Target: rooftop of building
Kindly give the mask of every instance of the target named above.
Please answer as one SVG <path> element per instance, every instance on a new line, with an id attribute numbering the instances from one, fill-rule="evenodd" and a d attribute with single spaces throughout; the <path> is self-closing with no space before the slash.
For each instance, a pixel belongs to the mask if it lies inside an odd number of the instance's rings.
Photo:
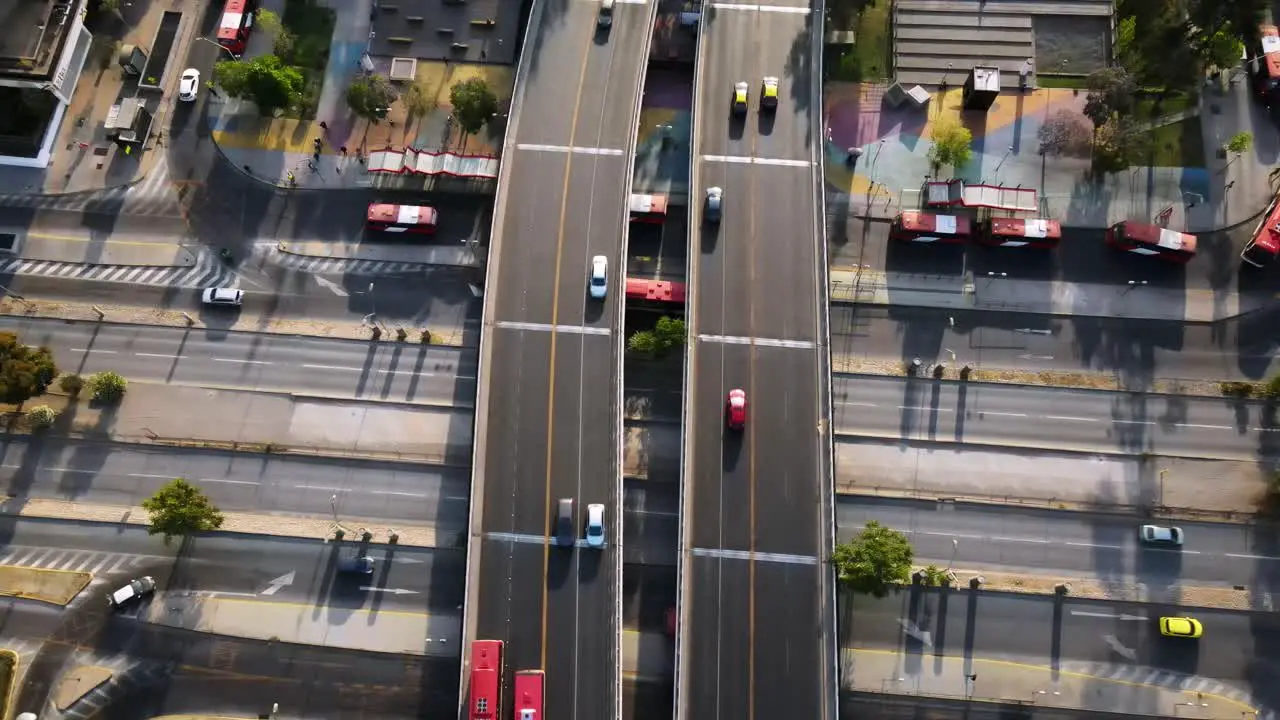
<path id="1" fill-rule="evenodd" d="M 373 18 L 370 54 L 379 57 L 398 57 L 437 61 L 443 60 L 470 63 L 514 64 L 519 47 L 521 28 L 531 0 L 382 0 Z"/>
<path id="2" fill-rule="evenodd" d="M 0 76 L 15 77 L 42 78 L 51 77 L 82 0 L 0 0 Z"/>

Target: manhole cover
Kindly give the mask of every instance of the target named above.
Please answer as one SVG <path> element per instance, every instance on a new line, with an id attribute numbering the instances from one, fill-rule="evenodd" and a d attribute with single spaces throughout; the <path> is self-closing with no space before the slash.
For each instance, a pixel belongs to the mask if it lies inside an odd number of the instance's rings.
<path id="1" fill-rule="evenodd" d="M 0 252 L 13 252 L 17 243 L 17 235 L 10 233 L 0 233 Z"/>
<path id="2" fill-rule="evenodd" d="M 108 147 L 95 147 L 93 150 L 93 155 L 98 156 L 106 156 L 108 153 Z"/>

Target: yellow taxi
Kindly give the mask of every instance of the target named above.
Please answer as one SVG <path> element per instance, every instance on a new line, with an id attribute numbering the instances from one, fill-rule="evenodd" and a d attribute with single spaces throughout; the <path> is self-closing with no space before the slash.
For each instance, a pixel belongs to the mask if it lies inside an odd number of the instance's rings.
<path id="1" fill-rule="evenodd" d="M 1159 622 L 1160 631 L 1163 636 L 1194 639 L 1202 637 L 1203 632 L 1203 626 L 1198 620 L 1188 617 L 1160 617 Z"/>
<path id="2" fill-rule="evenodd" d="M 772 110 L 776 108 L 778 103 L 778 90 L 779 82 L 777 77 L 769 76 L 763 77 L 762 86 L 761 105 L 762 109 Z"/>
<path id="3" fill-rule="evenodd" d="M 741 114 L 746 112 L 748 103 L 748 84 L 745 82 L 739 82 L 735 84 L 732 97 L 732 111 L 736 114 Z"/>

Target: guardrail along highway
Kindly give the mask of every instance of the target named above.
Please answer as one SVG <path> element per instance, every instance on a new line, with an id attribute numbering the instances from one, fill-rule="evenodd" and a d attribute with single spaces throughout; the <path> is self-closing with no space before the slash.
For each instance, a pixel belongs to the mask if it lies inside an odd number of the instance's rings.
<path id="1" fill-rule="evenodd" d="M 825 274 L 822 246 L 819 65 L 821 14 L 804 0 L 772 0 L 770 5 L 707 2 L 703 9 L 697 60 L 692 169 L 689 334 L 685 431 L 676 702 L 678 719 L 835 718 L 836 694 L 832 581 L 825 562 L 832 533 Z M 726 428 L 726 395 L 732 388 L 746 391 L 749 417 L 740 432 Z M 702 198 L 712 186 L 723 189 L 723 218 L 718 225 L 704 222 Z M 778 78 L 777 109 L 760 111 L 764 77 Z M 749 98 L 742 113 L 733 110 L 737 82 L 747 82 Z"/>
<path id="2" fill-rule="evenodd" d="M 561 718 L 617 718 L 620 704 L 619 627 L 619 510 L 621 287 L 629 189 L 640 93 L 653 21 L 653 4 L 618 3 L 611 28 L 598 27 L 598 3 L 536 0 L 530 17 L 506 139 L 489 259 L 478 383 L 467 601 L 467 639 L 505 640 L 505 686 L 510 690 L 514 670 L 546 669 L 546 716 Z M 587 503 L 604 503 L 608 543 L 604 550 L 553 548 L 547 538 L 558 498 L 575 498 L 578 507 L 577 532 L 581 538 Z M 607 299 L 592 299 L 588 292 L 588 275 L 593 256 L 604 255 L 609 263 Z M 471 659 L 464 653 L 463 698 Z"/>

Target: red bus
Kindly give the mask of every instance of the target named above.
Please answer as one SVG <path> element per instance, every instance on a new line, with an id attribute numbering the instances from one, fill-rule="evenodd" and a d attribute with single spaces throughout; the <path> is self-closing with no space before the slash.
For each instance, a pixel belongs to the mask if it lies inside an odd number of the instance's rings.
<path id="1" fill-rule="evenodd" d="M 494 640 L 477 640 L 472 642 L 471 651 L 472 668 L 470 676 L 468 720 L 495 720 L 500 716 L 502 696 L 503 656 L 504 645 L 502 641 Z"/>
<path id="2" fill-rule="evenodd" d="M 1006 247 L 1027 247 L 1050 249 L 1057 247 L 1061 239 L 1061 227 L 1058 221 L 1042 219 L 1029 219 L 1001 217 L 992 219 L 980 225 L 979 241 L 985 244 Z"/>
<path id="3" fill-rule="evenodd" d="M 667 214 L 668 196 L 660 194 L 632 194 L 630 201 L 630 219 L 634 222 L 663 223 Z"/>
<path id="4" fill-rule="evenodd" d="M 1280 33 L 1274 25 L 1264 25 L 1260 27 L 1261 43 L 1260 53 L 1249 62 L 1255 92 L 1265 102 L 1270 103 L 1280 92 Z"/>
<path id="5" fill-rule="evenodd" d="M 223 13 L 220 20 L 216 36 L 218 43 L 233 54 L 238 55 L 245 51 L 249 35 L 254 23 L 254 14 L 257 4 L 257 0 L 226 0 Z"/>
<path id="6" fill-rule="evenodd" d="M 1141 255 L 1158 256 L 1170 262 L 1186 263 L 1196 255 L 1197 240 L 1194 235 L 1183 233 L 1153 225 L 1124 221 L 1110 227 L 1106 232 L 1106 243 L 1114 248 Z"/>
<path id="7" fill-rule="evenodd" d="M 513 716 L 514 720 L 541 720 L 543 716 L 544 690 L 544 672 L 540 670 L 521 670 L 516 673 L 514 679 L 514 709 Z"/>
<path id="8" fill-rule="evenodd" d="M 1256 227 L 1252 236 L 1241 253 L 1242 260 L 1256 267 L 1263 267 L 1271 263 L 1280 253 L 1280 195 L 1277 195 L 1272 201 L 1262 219 Z"/>
<path id="9" fill-rule="evenodd" d="M 947 243 L 962 243 L 967 241 L 971 233 L 971 224 L 968 217 L 915 211 L 906 211 L 899 214 L 890 226 L 890 239 L 926 243 L 938 242 Z"/>
<path id="10" fill-rule="evenodd" d="M 650 303 L 683 305 L 686 300 L 686 287 L 683 282 L 645 279 L 627 277 L 625 285 L 625 294 L 628 299 L 642 303 Z"/>
<path id="11" fill-rule="evenodd" d="M 434 207 L 373 203 L 368 206 L 366 229 L 394 233 L 404 233 L 431 234 L 436 231 L 438 214 Z"/>

